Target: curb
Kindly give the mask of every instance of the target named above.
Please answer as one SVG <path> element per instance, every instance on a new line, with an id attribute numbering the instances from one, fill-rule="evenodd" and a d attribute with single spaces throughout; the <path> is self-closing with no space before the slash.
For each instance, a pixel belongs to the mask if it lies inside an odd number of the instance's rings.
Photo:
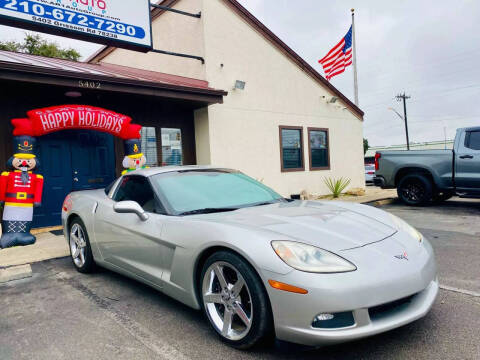
<path id="1" fill-rule="evenodd" d="M 383 198 L 385 199 L 380 199 L 366 202 L 362 202 L 362 204 L 370 205 L 375 207 L 385 205 L 391 204 L 395 202 L 396 202 L 397 198 Z"/>
<path id="2" fill-rule="evenodd" d="M 26 278 L 32 277 L 32 270 L 30 264 L 26 264 L 26 265 L 15 266 L 3 269 L 0 269 L 0 284 L 15 280 L 18 280 Z"/>

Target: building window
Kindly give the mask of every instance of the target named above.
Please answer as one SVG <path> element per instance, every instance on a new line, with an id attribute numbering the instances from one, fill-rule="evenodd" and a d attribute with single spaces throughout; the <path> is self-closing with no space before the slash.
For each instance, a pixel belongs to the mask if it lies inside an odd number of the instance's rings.
<path id="1" fill-rule="evenodd" d="M 142 151 L 146 158 L 146 165 L 154 167 L 158 165 L 157 149 L 157 145 L 156 130 L 154 127 L 141 127 L 141 147 Z"/>
<path id="2" fill-rule="evenodd" d="M 162 150 L 162 166 L 173 165 L 183 165 L 182 141 L 181 134 L 181 130 L 172 128 L 161 128 Z"/>
<path id="3" fill-rule="evenodd" d="M 281 163 L 281 168 L 282 172 L 291 171 L 304 171 L 303 148 L 303 128 L 299 127 L 284 126 L 280 126 L 280 141 Z"/>
<path id="4" fill-rule="evenodd" d="M 330 169 L 329 148 L 329 134 L 328 129 L 316 128 L 308 128 L 309 149 L 310 163 L 310 170 L 326 170 Z"/>

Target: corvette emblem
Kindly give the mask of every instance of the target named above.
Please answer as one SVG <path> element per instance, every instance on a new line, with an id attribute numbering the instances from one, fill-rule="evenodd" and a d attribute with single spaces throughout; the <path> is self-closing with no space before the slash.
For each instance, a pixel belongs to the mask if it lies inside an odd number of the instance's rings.
<path id="1" fill-rule="evenodd" d="M 394 257 L 401 260 L 402 259 L 404 259 L 408 261 L 408 256 L 406 252 L 403 252 L 405 253 L 399 255 L 395 255 Z"/>

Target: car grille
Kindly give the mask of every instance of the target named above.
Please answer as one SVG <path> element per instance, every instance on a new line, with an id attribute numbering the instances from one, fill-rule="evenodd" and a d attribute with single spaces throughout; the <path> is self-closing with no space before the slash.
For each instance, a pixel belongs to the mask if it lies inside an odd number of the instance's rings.
<path id="1" fill-rule="evenodd" d="M 391 315 L 408 307 L 411 302 L 416 295 L 416 294 L 410 296 L 390 302 L 369 308 L 369 315 L 372 321 L 377 320 L 383 317 Z"/>

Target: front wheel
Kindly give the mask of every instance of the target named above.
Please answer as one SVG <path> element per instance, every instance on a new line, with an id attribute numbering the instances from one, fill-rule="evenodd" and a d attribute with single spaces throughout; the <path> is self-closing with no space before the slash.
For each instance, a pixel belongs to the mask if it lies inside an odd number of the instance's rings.
<path id="1" fill-rule="evenodd" d="M 69 244 L 72 261 L 75 267 L 79 272 L 84 273 L 88 273 L 92 272 L 95 268 L 95 264 L 87 232 L 85 226 L 80 218 L 77 218 L 72 221 L 70 228 L 69 235 Z"/>
<path id="2" fill-rule="evenodd" d="M 255 345 L 270 334 L 273 321 L 266 291 L 259 277 L 251 266 L 241 257 L 231 252 L 221 251 L 210 256 L 204 264 L 201 275 L 201 292 L 204 311 L 213 328 L 224 342 L 231 346 L 241 349 L 246 349 Z"/>
<path id="3" fill-rule="evenodd" d="M 419 206 L 427 204 L 432 198 L 433 191 L 433 187 L 431 182 L 428 178 L 421 174 L 410 174 L 412 175 L 407 175 L 401 179 L 398 185 L 397 189 L 397 193 L 399 197 L 402 201 L 408 205 Z"/>

